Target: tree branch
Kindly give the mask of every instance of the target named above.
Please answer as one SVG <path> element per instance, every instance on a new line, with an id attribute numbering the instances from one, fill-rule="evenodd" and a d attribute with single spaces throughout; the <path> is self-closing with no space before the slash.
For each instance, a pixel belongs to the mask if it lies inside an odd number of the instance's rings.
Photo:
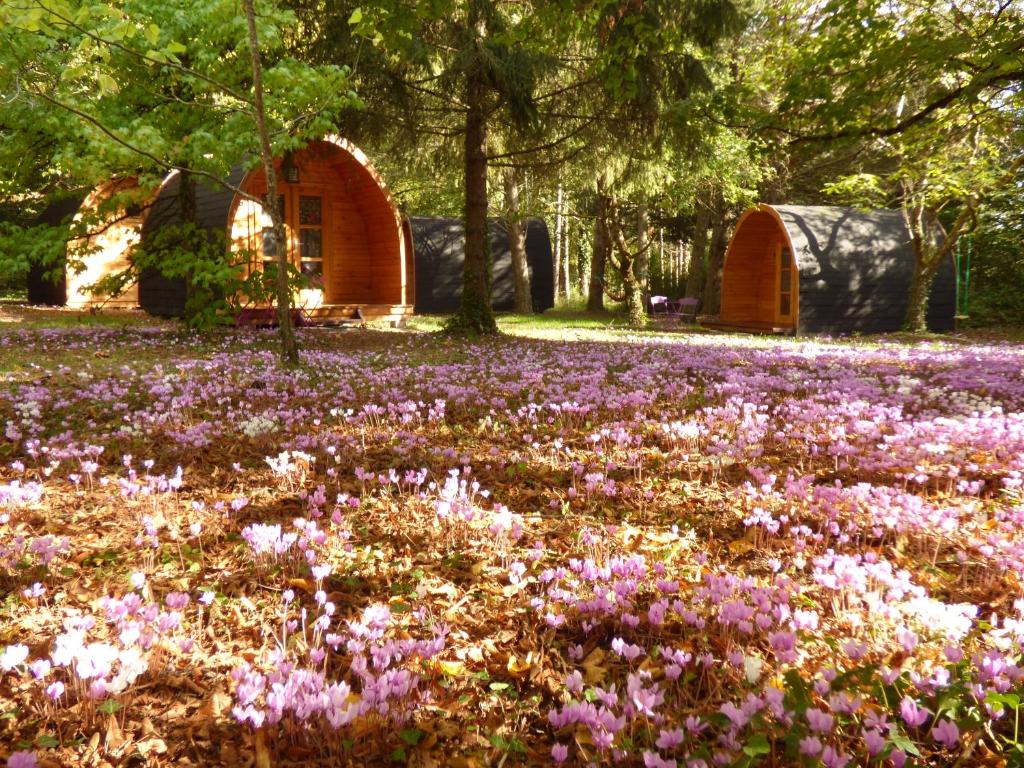
<path id="1" fill-rule="evenodd" d="M 41 92 L 33 90 L 29 92 L 53 105 L 74 115 L 94 126 L 116 143 L 140 156 L 148 159 L 163 169 L 191 173 L 208 179 L 249 201 L 262 204 L 261 200 L 221 177 L 203 170 L 181 166 L 163 160 L 156 155 L 132 144 L 119 136 L 93 116 L 79 109 Z"/>

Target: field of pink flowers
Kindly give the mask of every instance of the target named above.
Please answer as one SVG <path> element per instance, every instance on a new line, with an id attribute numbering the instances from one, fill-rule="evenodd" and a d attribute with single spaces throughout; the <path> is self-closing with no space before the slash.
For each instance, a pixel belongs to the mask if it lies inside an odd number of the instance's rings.
<path id="1" fill-rule="evenodd" d="M 279 368 L 271 335 L 238 331 L 199 339 L 165 327 L 8 328 L 0 331 L 0 753 L 11 767 L 71 765 L 574 765 L 713 766 L 1022 765 L 1020 710 L 1024 673 L 1024 348 L 1001 342 L 851 343 L 669 335 L 562 341 L 506 337 L 474 343 L 409 332 L 304 330 L 301 369 Z"/>

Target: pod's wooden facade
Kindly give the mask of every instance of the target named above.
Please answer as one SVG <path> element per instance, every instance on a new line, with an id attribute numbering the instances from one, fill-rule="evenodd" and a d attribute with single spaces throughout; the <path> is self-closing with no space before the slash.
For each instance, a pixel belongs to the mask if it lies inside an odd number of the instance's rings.
<path id="1" fill-rule="evenodd" d="M 295 305 L 314 318 L 350 317 L 358 310 L 362 317 L 398 319 L 412 313 L 414 301 L 413 262 L 410 237 L 388 189 L 363 153 L 346 140 L 332 135 L 274 162 L 278 180 L 278 203 L 284 210 L 289 260 L 309 277 L 312 287 L 296 292 Z M 85 287 L 127 266 L 135 244 L 149 242 L 161 227 L 181 223 L 180 176 L 172 172 L 149 203 L 136 211 L 119 211 L 89 239 L 84 273 L 68 271 L 65 301 L 72 306 L 105 305 L 142 308 L 154 314 L 169 316 L 182 315 L 188 295 L 187 279 L 169 279 L 149 269 L 119 297 L 109 300 L 90 294 Z M 230 258 L 241 261 L 249 272 L 263 269 L 266 262 L 265 235 L 271 235 L 270 218 L 265 209 L 266 181 L 262 168 L 247 172 L 238 167 L 229 176 L 229 183 L 264 202 L 258 203 L 222 187 L 209 186 L 199 180 L 195 187 L 196 221 L 204 229 L 226 233 Z M 129 182 L 121 181 L 104 185 L 86 197 L 78 214 L 93 210 Z"/>
<path id="2" fill-rule="evenodd" d="M 737 223 L 724 260 L 720 317 L 704 322 L 710 326 L 755 331 L 807 333 L 874 333 L 900 330 L 906 311 L 914 260 L 908 229 L 900 211 L 818 206 L 775 206 L 762 204 L 745 212 Z M 939 268 L 932 290 L 927 315 L 929 328 L 937 331 L 952 330 L 955 323 L 956 291 L 954 266 L 951 258 Z"/>

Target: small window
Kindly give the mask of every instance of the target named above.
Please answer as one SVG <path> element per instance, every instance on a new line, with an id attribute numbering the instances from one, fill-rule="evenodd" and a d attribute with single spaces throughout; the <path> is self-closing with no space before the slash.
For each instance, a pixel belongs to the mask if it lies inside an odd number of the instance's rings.
<path id="1" fill-rule="evenodd" d="M 264 262 L 276 260 L 275 248 L 276 242 L 276 235 L 273 227 L 264 227 L 262 230 L 262 256 Z"/>
<path id="2" fill-rule="evenodd" d="M 310 196 L 302 195 L 299 199 L 299 222 L 300 226 L 320 226 L 322 222 L 321 199 L 319 196 Z"/>
<path id="3" fill-rule="evenodd" d="M 322 234 L 320 229 L 302 228 L 300 232 L 300 260 L 302 273 L 308 277 L 313 278 L 323 277 Z"/>
<path id="4" fill-rule="evenodd" d="M 303 228 L 300 232 L 301 259 L 304 260 L 322 258 L 322 239 L 320 230 Z"/>

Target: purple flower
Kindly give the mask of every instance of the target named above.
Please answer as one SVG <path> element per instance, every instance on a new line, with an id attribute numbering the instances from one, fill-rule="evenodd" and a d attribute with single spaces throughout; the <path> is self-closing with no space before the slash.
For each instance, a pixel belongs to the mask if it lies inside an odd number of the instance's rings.
<path id="1" fill-rule="evenodd" d="M 862 732 L 863 738 L 868 751 L 869 755 L 873 757 L 879 753 L 885 747 L 885 739 L 878 730 L 868 729 Z"/>
<path id="2" fill-rule="evenodd" d="M 727 702 L 720 707 L 721 713 L 726 715 L 735 728 L 741 728 L 746 725 L 749 719 L 748 715 L 740 708 L 730 702 Z"/>
<path id="3" fill-rule="evenodd" d="M 813 736 L 809 736 L 800 740 L 800 753 L 803 755 L 812 757 L 818 755 L 822 749 L 822 745 L 819 739 Z"/>
<path id="4" fill-rule="evenodd" d="M 821 758 L 822 763 L 828 768 L 844 768 L 849 762 L 851 758 L 840 751 L 836 750 L 831 746 L 827 746 L 822 753 Z"/>
<path id="5" fill-rule="evenodd" d="M 834 722 L 833 716 L 823 711 L 816 708 L 809 708 L 806 712 L 806 716 L 811 729 L 814 733 L 827 733 L 832 730 Z"/>
<path id="6" fill-rule="evenodd" d="M 941 719 L 935 726 L 932 731 L 932 735 L 935 740 L 947 748 L 952 749 L 959 741 L 960 733 L 956 723 L 946 719 Z"/>
<path id="7" fill-rule="evenodd" d="M 920 727 L 930 717 L 930 712 L 926 709 L 918 706 L 917 702 L 909 696 L 905 696 L 902 700 L 900 709 L 902 718 L 907 725 L 912 728 Z"/>
<path id="8" fill-rule="evenodd" d="M 551 755 L 554 762 L 560 764 L 566 760 L 568 756 L 568 746 L 560 743 L 555 743 L 551 749 Z"/>
<path id="9" fill-rule="evenodd" d="M 23 750 L 11 753 L 8 759 L 7 764 L 8 768 L 37 768 L 37 760 L 35 754 L 30 751 Z"/>
<path id="10" fill-rule="evenodd" d="M 680 728 L 675 729 L 662 729 L 655 743 L 659 749 L 670 750 L 679 746 L 685 739 L 685 732 Z"/>
<path id="11" fill-rule="evenodd" d="M 676 760 L 662 758 L 658 753 L 651 751 L 645 751 L 643 754 L 643 760 L 645 768 L 677 768 L 677 764 Z"/>

